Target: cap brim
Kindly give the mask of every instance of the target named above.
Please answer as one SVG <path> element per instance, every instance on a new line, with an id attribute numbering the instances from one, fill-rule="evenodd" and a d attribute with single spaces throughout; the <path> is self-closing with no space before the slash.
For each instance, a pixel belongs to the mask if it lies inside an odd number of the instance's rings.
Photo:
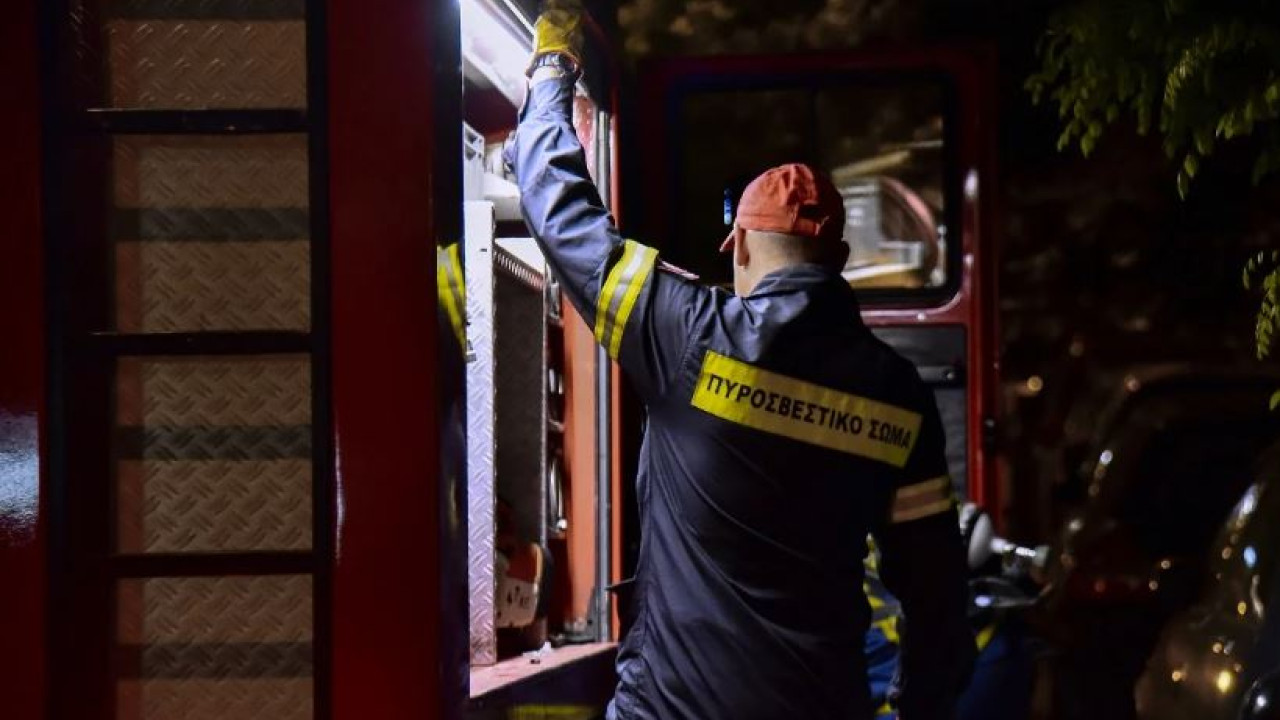
<path id="1" fill-rule="evenodd" d="M 718 249 L 720 253 L 728 253 L 733 251 L 735 245 L 736 229 L 730 231 Z"/>

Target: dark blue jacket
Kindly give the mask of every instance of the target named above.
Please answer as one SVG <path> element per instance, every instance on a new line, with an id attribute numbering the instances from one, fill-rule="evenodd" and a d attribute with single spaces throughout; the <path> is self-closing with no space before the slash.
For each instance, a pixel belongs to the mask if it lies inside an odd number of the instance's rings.
<path id="1" fill-rule="evenodd" d="M 619 685 L 609 715 L 618 719 L 699 720 L 858 719 L 872 717 L 862 645 L 870 617 L 862 586 L 868 531 L 880 544 L 882 579 L 901 601 L 905 619 L 900 709 L 904 720 L 947 718 L 972 662 L 973 642 L 965 618 L 964 560 L 943 451 L 944 436 L 934 400 L 912 365 L 868 332 L 853 292 L 840 276 L 819 266 L 801 265 L 769 275 L 745 299 L 695 284 L 663 268 L 654 250 L 619 236 L 588 175 L 583 151 L 571 123 L 572 78 L 534 84 L 523 108 L 511 158 L 518 178 L 526 221 L 569 298 L 647 403 L 648 421 L 637 482 L 642 528 L 635 592 L 635 619 L 618 656 Z"/>

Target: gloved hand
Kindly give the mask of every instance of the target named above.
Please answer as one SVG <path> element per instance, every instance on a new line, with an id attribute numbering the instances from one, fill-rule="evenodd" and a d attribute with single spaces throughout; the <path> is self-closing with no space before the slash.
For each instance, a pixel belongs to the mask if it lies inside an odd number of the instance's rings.
<path id="1" fill-rule="evenodd" d="M 535 49 L 527 74 L 532 74 L 533 64 L 539 57 L 553 53 L 558 53 L 568 56 L 579 69 L 581 64 L 583 42 L 582 25 L 584 10 L 581 0 L 546 0 L 543 12 L 538 18 L 535 24 Z"/>

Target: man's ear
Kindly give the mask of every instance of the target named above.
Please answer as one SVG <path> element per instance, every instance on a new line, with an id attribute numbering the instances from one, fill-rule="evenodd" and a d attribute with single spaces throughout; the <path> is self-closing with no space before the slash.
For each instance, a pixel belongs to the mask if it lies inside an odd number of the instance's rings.
<path id="1" fill-rule="evenodd" d="M 739 228 L 735 228 L 735 239 L 733 253 L 735 265 L 746 268 L 750 261 L 750 251 L 748 247 L 746 230 Z"/>

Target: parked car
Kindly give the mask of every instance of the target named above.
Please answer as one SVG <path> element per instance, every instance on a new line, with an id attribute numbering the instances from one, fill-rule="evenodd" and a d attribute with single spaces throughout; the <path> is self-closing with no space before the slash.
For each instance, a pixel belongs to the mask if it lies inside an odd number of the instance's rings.
<path id="1" fill-rule="evenodd" d="M 1266 676 L 1280 668 L 1280 536 L 1280 442 L 1266 452 L 1255 473 L 1256 482 L 1247 489 L 1224 524 L 1208 552 L 1209 581 L 1201 598 L 1191 607 L 1177 614 L 1167 625 L 1136 689 L 1139 717 L 1152 720 L 1235 720 L 1247 711 L 1255 714 L 1280 700 L 1267 686 L 1276 682 Z"/>
<path id="2" fill-rule="evenodd" d="M 1252 479 L 1251 464 L 1280 433 L 1280 418 L 1269 411 L 1266 401 L 1280 380 L 1271 370 L 1180 365 L 1137 369 L 1126 374 L 1112 402 L 1091 412 L 1096 430 L 1075 476 L 1082 503 L 1068 515 L 1051 562 L 1045 606 L 1050 627 L 1061 648 L 1056 664 L 1056 703 L 1064 719 L 1133 718 L 1133 688 L 1159 632 L 1172 613 L 1192 603 L 1205 576 L 1202 558 L 1216 531 Z"/>

